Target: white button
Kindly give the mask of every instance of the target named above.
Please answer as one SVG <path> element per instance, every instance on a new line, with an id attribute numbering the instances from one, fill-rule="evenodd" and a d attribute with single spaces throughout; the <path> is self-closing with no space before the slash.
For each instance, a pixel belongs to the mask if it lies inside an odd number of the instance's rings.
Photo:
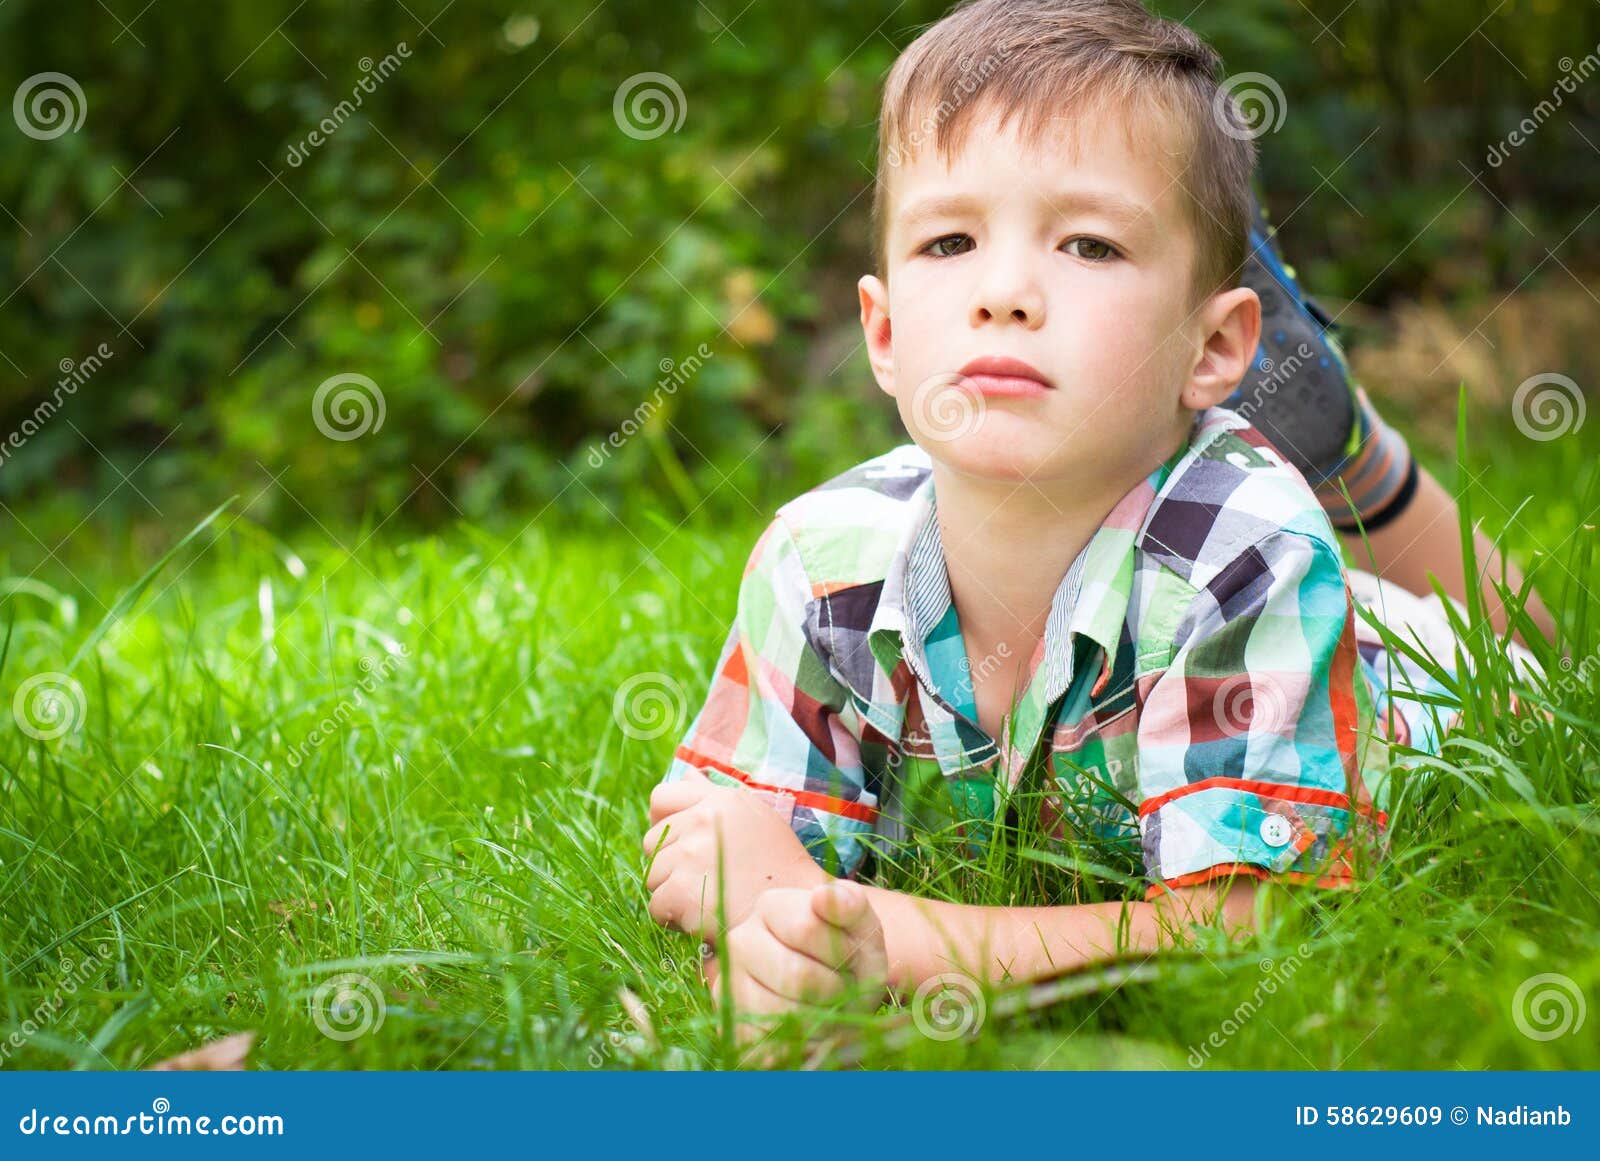
<path id="1" fill-rule="evenodd" d="M 1286 845 L 1290 840 L 1292 833 L 1292 827 L 1288 818 L 1279 814 L 1268 814 L 1263 820 L 1260 827 L 1260 835 L 1265 843 L 1273 847 L 1280 847 Z"/>

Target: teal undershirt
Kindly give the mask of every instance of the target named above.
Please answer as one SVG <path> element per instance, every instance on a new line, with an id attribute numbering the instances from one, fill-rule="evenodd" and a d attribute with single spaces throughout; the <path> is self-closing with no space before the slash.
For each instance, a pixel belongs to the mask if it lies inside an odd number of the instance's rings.
<path id="1" fill-rule="evenodd" d="M 952 602 L 925 641 L 923 649 L 933 687 L 943 698 L 976 725 L 978 718 L 969 662 L 955 606 Z M 947 784 L 953 806 L 960 818 L 986 823 L 992 821 L 995 809 L 993 785 L 987 778 L 951 779 Z M 989 828 L 986 824 L 969 828 L 969 839 L 979 848 L 989 840 Z"/>
<path id="2" fill-rule="evenodd" d="M 973 721 L 977 721 L 975 695 L 970 678 L 969 664 L 955 606 L 952 601 L 938 623 L 930 633 L 924 647 L 931 680 L 936 688 L 949 702 Z"/>

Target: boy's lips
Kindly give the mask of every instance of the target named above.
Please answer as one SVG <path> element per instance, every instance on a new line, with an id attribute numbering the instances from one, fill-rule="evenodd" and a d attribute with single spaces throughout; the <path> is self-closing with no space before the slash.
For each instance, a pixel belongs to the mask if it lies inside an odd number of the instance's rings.
<path id="1" fill-rule="evenodd" d="M 984 356 L 970 360 L 959 373 L 984 395 L 1009 396 L 1022 396 L 1042 394 L 1053 389 L 1053 384 L 1031 364 L 1016 358 L 1000 356 Z"/>

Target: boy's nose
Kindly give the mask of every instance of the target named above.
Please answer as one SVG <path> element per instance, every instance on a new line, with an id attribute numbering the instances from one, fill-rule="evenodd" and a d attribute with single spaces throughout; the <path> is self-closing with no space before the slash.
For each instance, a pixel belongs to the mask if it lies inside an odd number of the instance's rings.
<path id="1" fill-rule="evenodd" d="M 1035 330 L 1044 323 L 1045 316 L 1044 298 L 1036 283 L 1025 276 L 1014 272 L 1008 274 L 997 272 L 982 284 L 973 298 L 971 312 L 971 324 L 977 326 L 996 321 L 1009 320 Z"/>

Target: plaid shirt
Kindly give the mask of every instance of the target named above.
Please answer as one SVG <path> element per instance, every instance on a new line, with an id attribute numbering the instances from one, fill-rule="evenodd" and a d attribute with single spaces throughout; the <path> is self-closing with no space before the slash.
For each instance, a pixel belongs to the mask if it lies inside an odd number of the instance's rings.
<path id="1" fill-rule="evenodd" d="M 1027 686 L 998 741 L 976 724 L 972 702 L 934 674 L 964 668 L 939 538 L 930 460 L 912 443 L 867 461 L 781 506 L 746 563 L 735 616 L 704 703 L 673 754 L 665 782 L 696 766 L 717 782 L 744 784 L 781 811 L 819 864 L 846 876 L 858 874 L 867 855 L 955 817 L 980 839 L 1018 787 L 1032 787 L 1046 836 L 1071 839 L 1144 876 L 1147 895 L 1236 872 L 1334 887 L 1354 884 L 1355 846 L 1380 857 L 1386 848 L 1385 794 L 1392 742 L 1437 741 L 1437 720 L 1392 701 L 1383 677 L 1395 667 L 1370 639 L 1362 645 L 1338 546 L 1323 510 L 1302 477 L 1237 413 L 1219 406 L 1197 415 L 1190 441 L 1119 501 L 1060 582 Z"/>

